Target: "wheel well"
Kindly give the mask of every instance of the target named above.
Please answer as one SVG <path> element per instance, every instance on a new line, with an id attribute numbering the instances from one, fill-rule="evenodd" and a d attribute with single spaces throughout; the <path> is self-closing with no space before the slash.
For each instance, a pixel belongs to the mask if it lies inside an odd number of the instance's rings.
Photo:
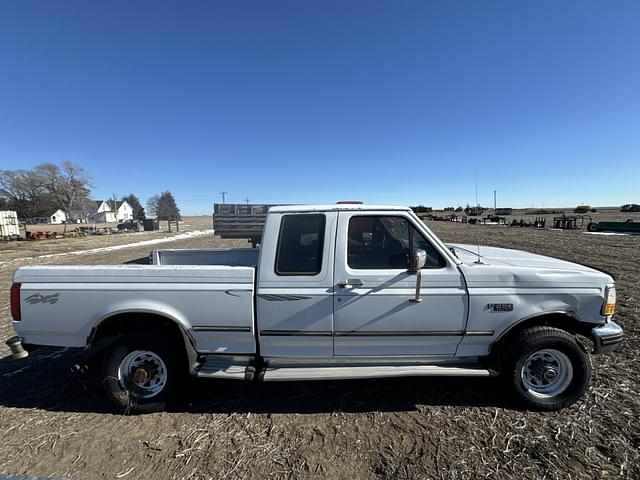
<path id="1" fill-rule="evenodd" d="M 163 337 L 173 343 L 175 347 L 184 353 L 188 359 L 190 364 L 195 360 L 196 354 L 190 339 L 185 331 L 173 320 L 162 315 L 138 312 L 129 312 L 114 315 L 101 321 L 92 333 L 88 342 L 90 347 L 100 349 L 110 345 L 119 337 L 126 334 L 146 331 L 156 334 L 162 333 Z"/>
<path id="2" fill-rule="evenodd" d="M 102 339 L 121 335 L 146 329 L 152 329 L 157 332 L 160 329 L 171 331 L 181 335 L 181 329 L 174 321 L 161 315 L 144 313 L 129 312 L 131 313 L 122 313 L 111 316 L 101 321 L 92 336 L 91 343 L 95 342 Z"/>
<path id="3" fill-rule="evenodd" d="M 503 349 L 504 345 L 509 343 L 519 332 L 525 329 L 536 326 L 549 326 L 563 330 L 573 335 L 580 335 L 590 338 L 590 330 L 593 326 L 581 322 L 576 318 L 570 314 L 558 313 L 552 313 L 548 314 L 544 314 L 527 319 L 518 323 L 512 327 L 495 342 L 491 349 L 491 357 L 495 360 L 499 361 L 500 353 Z"/>

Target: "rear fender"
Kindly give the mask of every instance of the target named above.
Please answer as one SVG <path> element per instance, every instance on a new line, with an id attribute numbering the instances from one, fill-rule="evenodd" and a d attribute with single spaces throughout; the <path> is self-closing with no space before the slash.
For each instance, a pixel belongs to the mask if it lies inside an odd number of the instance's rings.
<path id="1" fill-rule="evenodd" d="M 177 327 L 181 334 L 182 341 L 188 358 L 189 371 L 193 373 L 198 363 L 197 359 L 198 355 L 195 346 L 195 342 L 190 333 L 190 324 L 183 315 L 174 308 L 160 302 L 150 302 L 146 299 L 143 306 L 142 302 L 131 301 L 114 304 L 98 312 L 94 325 L 87 339 L 87 349 L 97 354 L 109 347 L 118 339 L 118 335 L 100 335 L 100 329 L 116 318 L 123 318 L 128 316 L 148 319 L 155 317 L 159 320 L 167 320 Z M 137 320 L 133 317 L 132 324 Z"/>
<path id="2" fill-rule="evenodd" d="M 141 301 L 129 300 L 108 305 L 99 310 L 94 316 L 91 323 L 94 329 L 98 329 L 103 322 L 112 317 L 128 313 L 136 313 L 160 316 L 169 319 L 178 325 L 182 330 L 187 331 L 191 330 L 191 325 L 183 315 L 176 309 L 170 305 L 161 302 L 145 300 Z"/>

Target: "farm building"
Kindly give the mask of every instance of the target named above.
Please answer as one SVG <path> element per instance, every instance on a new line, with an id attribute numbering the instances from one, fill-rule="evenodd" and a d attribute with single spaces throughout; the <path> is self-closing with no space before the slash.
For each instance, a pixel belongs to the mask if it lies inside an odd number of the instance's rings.
<path id="1" fill-rule="evenodd" d="M 99 223 L 111 223 L 129 220 L 133 218 L 133 211 L 131 206 L 125 201 L 101 200 L 90 200 L 83 204 L 81 209 L 71 211 L 71 217 L 74 222 L 81 223 L 88 223 L 92 222 Z"/>
<path id="2" fill-rule="evenodd" d="M 89 219 L 94 222 L 101 223 L 116 222 L 116 212 L 112 210 L 111 205 L 107 201 L 101 200 L 95 200 L 91 202 L 95 203 L 95 209 L 89 213 Z"/>
<path id="3" fill-rule="evenodd" d="M 65 212 L 60 209 L 54 211 L 48 210 L 43 209 L 30 218 L 30 223 L 35 224 L 61 224 L 65 223 L 67 218 Z"/>
<path id="4" fill-rule="evenodd" d="M 112 201 L 108 201 L 109 205 L 112 210 L 116 212 L 116 221 L 120 222 L 122 221 L 129 220 L 133 219 L 133 210 L 131 206 L 125 201 L 118 201 L 116 202 Z"/>

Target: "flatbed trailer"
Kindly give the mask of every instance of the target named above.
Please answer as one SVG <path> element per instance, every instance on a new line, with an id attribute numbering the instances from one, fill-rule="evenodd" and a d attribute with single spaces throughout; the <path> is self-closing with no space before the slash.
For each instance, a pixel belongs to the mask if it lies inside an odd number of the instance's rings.
<path id="1" fill-rule="evenodd" d="M 230 204 L 214 203 L 213 226 L 215 233 L 224 239 L 246 239 L 251 243 L 254 248 L 261 243 L 264 226 L 268 210 L 273 205 L 269 204 Z"/>

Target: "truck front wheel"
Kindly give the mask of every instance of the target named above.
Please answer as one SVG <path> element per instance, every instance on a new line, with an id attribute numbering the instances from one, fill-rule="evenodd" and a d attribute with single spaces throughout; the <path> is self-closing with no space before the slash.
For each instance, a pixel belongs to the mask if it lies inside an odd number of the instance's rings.
<path id="1" fill-rule="evenodd" d="M 130 334 L 122 336 L 105 356 L 103 366 L 103 384 L 108 397 L 118 407 L 129 413 L 143 413 L 164 410 L 168 402 L 173 399 L 182 375 L 178 359 L 170 343 L 163 340 L 157 336 L 148 336 L 140 334 Z"/>
<path id="2" fill-rule="evenodd" d="M 561 409 L 572 404 L 584 394 L 590 378 L 591 370 L 588 356 L 578 343 L 575 337 L 564 330 L 546 326 L 536 326 L 521 331 L 513 341 L 509 342 L 502 373 L 505 381 L 509 383 L 518 400 L 529 408 L 549 411 Z"/>

